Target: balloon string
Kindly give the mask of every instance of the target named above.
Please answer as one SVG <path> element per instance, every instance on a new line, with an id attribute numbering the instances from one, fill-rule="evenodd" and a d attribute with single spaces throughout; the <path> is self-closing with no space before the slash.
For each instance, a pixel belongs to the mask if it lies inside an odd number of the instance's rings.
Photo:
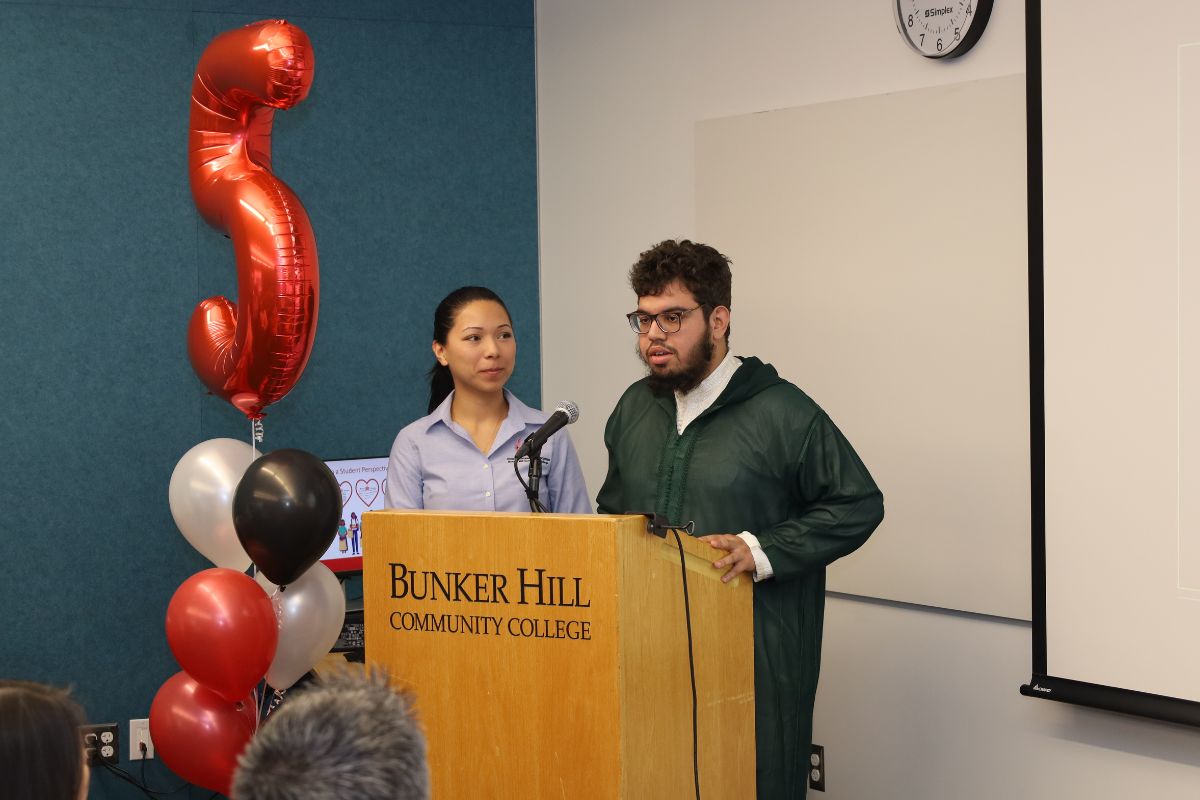
<path id="1" fill-rule="evenodd" d="M 264 433 L 263 424 L 261 419 L 253 419 L 251 422 L 251 431 L 252 447 L 255 459 L 258 457 L 257 444 L 263 443 Z"/>
<path id="2" fill-rule="evenodd" d="M 256 689 L 257 702 L 256 709 L 256 730 L 261 723 L 263 718 L 265 718 L 265 705 L 267 698 L 266 690 L 267 685 L 264 679 Z"/>

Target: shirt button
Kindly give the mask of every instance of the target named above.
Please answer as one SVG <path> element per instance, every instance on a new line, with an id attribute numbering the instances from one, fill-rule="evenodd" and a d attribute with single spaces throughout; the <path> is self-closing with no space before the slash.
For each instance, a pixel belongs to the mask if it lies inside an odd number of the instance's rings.
<path id="1" fill-rule="evenodd" d="M 489 469 L 490 464 L 485 463 L 483 466 L 484 471 L 485 470 Z"/>
<path id="2" fill-rule="evenodd" d="M 492 493 L 491 491 L 485 491 L 485 497 L 489 497 L 493 494 Z"/>

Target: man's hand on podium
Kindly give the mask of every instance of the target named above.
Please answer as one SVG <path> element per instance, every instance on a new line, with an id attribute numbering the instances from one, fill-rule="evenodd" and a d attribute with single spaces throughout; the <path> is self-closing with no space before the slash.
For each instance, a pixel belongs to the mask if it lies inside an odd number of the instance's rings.
<path id="1" fill-rule="evenodd" d="M 728 582 L 741 573 L 749 573 L 752 577 L 757 567 L 750 546 L 740 536 L 729 534 L 714 534 L 698 537 L 700 541 L 705 542 L 714 548 L 727 551 L 727 556 L 713 562 L 713 566 L 718 569 L 729 567 L 728 571 L 721 577 L 722 582 Z"/>

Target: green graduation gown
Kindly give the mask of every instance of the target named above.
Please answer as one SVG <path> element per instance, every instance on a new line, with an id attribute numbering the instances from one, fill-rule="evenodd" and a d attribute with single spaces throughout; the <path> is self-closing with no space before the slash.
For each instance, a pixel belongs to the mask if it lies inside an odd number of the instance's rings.
<path id="1" fill-rule="evenodd" d="M 654 396 L 643 379 L 627 389 L 608 420 L 604 437 L 609 454 L 609 471 L 597 499 L 601 514 L 656 510 L 672 523 L 695 522 L 695 535 L 749 531 L 757 537 L 774 570 L 774 577 L 754 585 L 754 628 L 758 800 L 792 800 L 806 796 L 814 703 L 820 663 L 826 565 L 860 547 L 883 518 L 883 497 L 863 463 L 823 410 L 797 387 L 780 378 L 773 366 L 746 357 L 716 402 L 678 435 L 674 396 Z"/>

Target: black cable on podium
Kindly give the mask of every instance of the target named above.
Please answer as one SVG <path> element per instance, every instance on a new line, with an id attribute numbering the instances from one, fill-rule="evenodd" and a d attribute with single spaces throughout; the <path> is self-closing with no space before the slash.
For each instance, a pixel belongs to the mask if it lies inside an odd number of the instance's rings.
<path id="1" fill-rule="evenodd" d="M 647 528 L 650 533 L 664 539 L 668 530 L 674 535 L 680 559 L 685 618 L 687 633 L 689 670 L 691 690 L 692 712 L 693 774 L 696 800 L 701 800 L 698 760 L 698 702 L 694 655 L 694 647 L 685 555 L 679 533 L 682 529 L 687 536 L 694 532 L 694 521 L 690 521 L 684 525 L 672 525 L 656 513 L 644 513 L 648 517 Z"/>

